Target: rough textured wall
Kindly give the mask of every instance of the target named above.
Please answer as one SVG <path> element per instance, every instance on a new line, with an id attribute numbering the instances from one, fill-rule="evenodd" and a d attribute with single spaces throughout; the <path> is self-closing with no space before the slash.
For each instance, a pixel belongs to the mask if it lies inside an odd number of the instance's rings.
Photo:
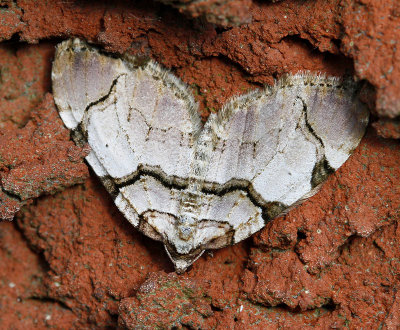
<path id="1" fill-rule="evenodd" d="M 219 6 L 174 8 L 158 2 L 144 1 L 3 1 L 0 8 L 0 217 L 9 220 L 18 209 L 16 220 L 0 222 L 0 328 L 28 328 L 50 326 L 58 328 L 122 326 L 133 328 L 149 326 L 203 328 L 323 328 L 335 327 L 396 329 L 400 324 L 400 197 L 400 145 L 394 138 L 399 138 L 400 89 L 399 42 L 400 6 L 398 1 L 351 0 L 267 1 L 202 1 L 193 3 L 213 3 Z M 211 111 L 217 111 L 229 97 L 269 83 L 284 73 L 305 70 L 337 75 L 350 74 L 364 81 L 364 98 L 373 111 L 372 124 L 361 144 L 346 164 L 328 180 L 319 193 L 286 215 L 271 222 L 258 234 L 242 243 L 204 255 L 185 275 L 176 275 L 161 245 L 135 231 L 121 215 L 104 189 L 82 161 L 87 150 L 75 147 L 57 115 L 51 95 L 50 72 L 55 43 L 72 36 L 84 38 L 116 53 L 128 52 L 152 58 L 169 68 L 192 87 L 205 119 Z M 187 3 L 191 1 L 173 1 L 173 5 Z"/>
<path id="2" fill-rule="evenodd" d="M 178 9 L 180 13 L 186 14 L 188 17 L 195 18 L 201 18 L 208 22 L 225 27 L 228 26 L 237 26 L 242 24 L 251 22 L 251 15 L 250 8 L 253 0 L 157 0 Z"/>

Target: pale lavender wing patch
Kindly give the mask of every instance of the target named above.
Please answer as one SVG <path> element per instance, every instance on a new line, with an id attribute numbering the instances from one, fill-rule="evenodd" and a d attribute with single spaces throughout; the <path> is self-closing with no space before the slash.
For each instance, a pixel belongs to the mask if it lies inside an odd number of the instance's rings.
<path id="1" fill-rule="evenodd" d="M 116 77 L 122 74 L 126 74 L 127 70 L 120 59 L 110 58 L 105 60 L 103 55 L 99 54 L 95 49 L 88 48 L 87 44 L 77 39 L 65 41 L 57 47 L 52 73 L 53 87 L 53 94 L 61 116 L 68 128 L 73 129 L 80 123 L 84 114 L 85 110 L 89 104 L 103 97 L 107 96 Z"/>
<path id="2" fill-rule="evenodd" d="M 213 148 L 210 148 L 209 165 L 205 172 L 205 181 L 225 186 L 231 181 L 245 179 L 250 182 L 260 205 L 270 202 L 277 202 L 288 206 L 310 194 L 313 189 L 313 178 L 317 167 L 325 161 L 328 167 L 336 169 L 344 163 L 361 139 L 368 121 L 368 112 L 355 95 L 355 84 L 342 85 L 337 79 L 304 75 L 295 75 L 278 82 L 276 86 L 265 91 L 253 92 L 230 101 L 218 115 L 212 115 L 206 125 L 211 129 L 202 133 L 212 135 Z"/>
<path id="3" fill-rule="evenodd" d="M 335 86 L 330 88 L 326 87 L 314 92 L 315 94 L 320 93 L 326 97 L 318 97 L 318 95 L 314 95 L 314 102 L 309 102 L 309 122 L 314 131 L 322 140 L 324 144 L 326 157 L 330 165 L 335 169 L 339 168 L 347 159 L 363 136 L 368 122 L 368 110 L 362 104 L 358 97 L 351 93 L 352 85 L 346 86 L 346 85 L 341 88 Z M 312 94 L 308 97 L 312 98 Z"/>

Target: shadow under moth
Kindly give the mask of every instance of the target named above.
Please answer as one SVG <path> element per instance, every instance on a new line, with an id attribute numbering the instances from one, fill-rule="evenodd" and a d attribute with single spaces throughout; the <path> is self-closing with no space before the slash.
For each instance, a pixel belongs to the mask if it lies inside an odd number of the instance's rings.
<path id="1" fill-rule="evenodd" d="M 86 159 L 113 198 L 116 205 L 130 223 L 151 238 L 162 241 L 177 271 L 182 273 L 207 249 L 216 249 L 239 242 L 261 229 L 269 221 L 316 192 L 318 187 L 330 174 L 341 166 L 360 142 L 368 122 L 368 111 L 358 98 L 356 84 L 351 81 L 317 75 L 303 74 L 289 75 L 281 79 L 273 86 L 233 98 L 217 113 L 212 113 L 203 126 L 191 90 L 174 75 L 153 61 L 140 64 L 136 58 L 131 56 L 118 57 L 107 54 L 79 39 L 65 41 L 58 45 L 52 71 L 53 93 L 61 118 L 77 144 L 89 144 L 91 150 Z"/>

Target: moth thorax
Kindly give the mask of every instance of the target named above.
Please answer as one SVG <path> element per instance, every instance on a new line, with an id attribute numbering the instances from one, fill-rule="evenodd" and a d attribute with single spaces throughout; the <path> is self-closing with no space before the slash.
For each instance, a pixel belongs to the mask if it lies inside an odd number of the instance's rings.
<path id="1" fill-rule="evenodd" d="M 179 236 L 181 240 L 187 241 L 191 239 L 196 231 L 197 221 L 194 214 L 186 213 L 183 214 L 177 218 L 176 227 Z"/>
<path id="2" fill-rule="evenodd" d="M 188 193 L 193 194 L 198 194 L 201 190 L 203 185 L 203 181 L 201 177 L 199 176 L 194 175 L 190 176 L 187 189 L 186 189 Z"/>

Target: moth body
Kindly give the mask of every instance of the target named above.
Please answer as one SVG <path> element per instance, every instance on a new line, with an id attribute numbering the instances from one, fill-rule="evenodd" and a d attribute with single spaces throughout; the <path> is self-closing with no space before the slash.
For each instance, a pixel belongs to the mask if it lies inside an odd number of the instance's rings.
<path id="1" fill-rule="evenodd" d="M 266 223 L 303 199 L 311 196 L 328 175 L 341 166 L 361 140 L 368 122 L 368 112 L 357 96 L 357 85 L 353 82 L 325 76 L 304 74 L 289 75 L 270 87 L 233 98 L 216 114 L 211 114 L 203 126 L 190 88 L 171 73 L 152 61 L 139 65 L 134 57 L 108 55 L 82 41 L 76 39 L 62 42 L 57 48 L 52 73 L 54 98 L 61 117 L 78 144 L 88 143 L 92 150 L 86 159 L 113 198 L 116 205 L 132 225 L 148 236 L 163 243 L 177 271 L 183 272 L 207 249 L 217 249 L 239 242 L 261 229 Z"/>

